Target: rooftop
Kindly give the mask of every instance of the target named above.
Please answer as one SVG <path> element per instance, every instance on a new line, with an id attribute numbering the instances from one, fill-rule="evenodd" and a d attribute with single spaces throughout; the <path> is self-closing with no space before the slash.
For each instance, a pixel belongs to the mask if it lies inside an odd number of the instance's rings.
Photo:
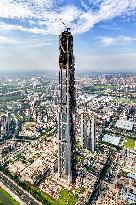
<path id="1" fill-rule="evenodd" d="M 127 130 L 132 130 L 133 128 L 134 123 L 128 120 L 121 119 L 116 122 L 116 127 Z"/>
<path id="2" fill-rule="evenodd" d="M 102 141 L 112 144 L 118 146 L 120 141 L 120 138 L 122 137 L 117 137 L 106 134 L 105 134 L 103 138 L 102 137 Z"/>

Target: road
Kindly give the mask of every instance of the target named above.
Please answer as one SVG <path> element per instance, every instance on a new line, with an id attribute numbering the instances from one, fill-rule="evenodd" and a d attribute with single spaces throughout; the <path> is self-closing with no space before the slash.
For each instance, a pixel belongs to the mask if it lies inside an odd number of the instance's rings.
<path id="1" fill-rule="evenodd" d="M 20 187 L 12 180 L 1 172 L 0 173 L 0 182 L 6 187 L 14 194 L 18 196 L 18 198 L 24 202 L 24 204 L 28 205 L 32 204 L 30 205 L 41 205 L 43 204 L 39 202 L 31 195 Z"/>
<path id="2" fill-rule="evenodd" d="M 4 184 L 4 181 L 2 180 L 0 180 L 0 188 L 1 188 L 6 191 L 6 192 L 10 194 L 11 197 L 12 195 L 12 198 L 16 200 L 20 205 L 26 205 L 26 203 L 21 199 L 22 198 L 18 196 L 15 192 L 11 191 L 9 186 Z M 5 204 L 9 205 L 13 205 L 13 204 L 12 200 L 9 200 L 11 199 L 4 194 L 3 195 L 3 191 L 2 193 L 0 189 L 0 201 L 1 201 Z"/>
<path id="3" fill-rule="evenodd" d="M 27 142 L 31 142 L 33 140 L 21 139 L 10 139 L 10 141 L 18 141 Z"/>
<path id="4" fill-rule="evenodd" d="M 89 204 L 93 204 L 91 203 L 95 200 L 96 201 L 97 200 L 100 193 L 100 189 L 101 187 L 102 181 L 107 172 L 108 168 L 109 169 L 111 162 L 111 158 L 110 155 L 106 162 L 103 168 L 102 169 L 100 174 L 99 177 L 98 177 L 96 182 L 94 186 L 94 189 L 88 202 Z"/>

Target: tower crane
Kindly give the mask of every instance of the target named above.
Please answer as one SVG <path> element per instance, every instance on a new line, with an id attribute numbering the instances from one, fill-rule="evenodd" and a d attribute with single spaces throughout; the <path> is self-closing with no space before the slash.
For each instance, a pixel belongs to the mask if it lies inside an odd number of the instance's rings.
<path id="1" fill-rule="evenodd" d="M 60 19 L 61 23 L 64 25 L 67 30 L 67 32 L 70 31 L 70 27 L 69 29 L 64 22 L 63 23 L 62 19 Z"/>

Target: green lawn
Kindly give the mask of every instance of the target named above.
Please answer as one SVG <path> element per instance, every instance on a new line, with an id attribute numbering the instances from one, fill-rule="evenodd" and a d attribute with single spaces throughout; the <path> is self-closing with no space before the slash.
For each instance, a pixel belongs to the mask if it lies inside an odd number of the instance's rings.
<path id="1" fill-rule="evenodd" d="M 0 116 L 6 114 L 4 112 L 0 112 Z"/>
<path id="2" fill-rule="evenodd" d="M 115 101 L 123 104 L 124 103 L 126 103 L 131 104 L 136 103 L 136 99 L 134 98 L 129 98 L 125 97 L 127 98 L 123 97 L 117 97 L 116 96 Z"/>
<path id="3" fill-rule="evenodd" d="M 0 187 L 0 204 L 7 205 L 20 205 L 20 203 L 15 200 L 10 194 Z"/>
<path id="4" fill-rule="evenodd" d="M 107 89 L 117 89 L 119 87 L 117 85 L 113 85 L 110 84 L 106 85 L 95 85 L 95 88 L 100 89 L 106 90 Z"/>
<path id="5" fill-rule="evenodd" d="M 65 189 L 64 189 L 60 192 L 59 196 L 60 194 L 60 196 L 57 202 L 58 205 L 75 205 L 77 203 L 78 197 L 78 193 L 72 194 L 69 190 Z"/>
<path id="6" fill-rule="evenodd" d="M 29 184 L 29 183 L 20 181 L 19 185 L 24 189 L 27 190 L 30 194 L 44 205 L 75 205 L 77 203 L 79 195 L 84 192 L 84 190 L 83 188 L 77 189 L 75 193 L 73 193 L 67 189 L 63 189 L 60 191 L 58 200 L 53 199 L 53 198 L 39 189 L 38 187 L 34 187 Z M 19 203 L 14 200 L 14 198 L 0 187 L 0 204 L 9 205 L 19 205 Z M 17 178 L 16 179 L 17 181 Z"/>
<path id="7" fill-rule="evenodd" d="M 79 165 L 86 159 L 86 157 L 82 155 L 77 155 L 76 158 L 76 164 Z"/>
<path id="8" fill-rule="evenodd" d="M 117 86 L 116 85 L 112 85 L 108 84 L 110 85 L 96 85 L 89 87 L 91 86 L 83 88 L 83 92 L 90 93 L 100 93 L 107 90 L 107 89 L 116 90 L 117 88 Z"/>
<path id="9" fill-rule="evenodd" d="M 128 139 L 126 143 L 125 144 L 125 148 L 135 149 L 134 148 L 135 144 L 135 140 L 131 139 Z"/>

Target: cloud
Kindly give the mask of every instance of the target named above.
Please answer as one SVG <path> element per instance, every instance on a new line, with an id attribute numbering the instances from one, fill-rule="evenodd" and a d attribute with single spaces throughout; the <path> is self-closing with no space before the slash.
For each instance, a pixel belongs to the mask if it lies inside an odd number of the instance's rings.
<path id="1" fill-rule="evenodd" d="M 25 3 L 25 1 L 21 1 L 7 0 L 1 0 L 0 3 L 0 17 L 3 18 L 25 18 L 27 16 L 29 18 L 30 18 L 34 15 L 33 14 L 31 10 Z"/>
<path id="2" fill-rule="evenodd" d="M 9 38 L 8 38 L 4 36 L 0 36 L 0 45 L 8 45 L 6 44 L 10 45 L 18 43 L 19 42 L 13 39 Z"/>
<path id="3" fill-rule="evenodd" d="M 132 52 L 128 52 L 124 53 L 106 53 L 102 54 L 102 53 L 98 55 L 99 54 L 81 55 L 77 56 L 76 60 L 78 68 L 79 70 L 83 69 L 91 71 L 110 71 L 108 70 L 115 71 L 126 71 L 124 70 L 131 71 L 136 71 L 135 61 L 136 57 L 136 53 Z"/>
<path id="4" fill-rule="evenodd" d="M 7 24 L 2 22 L 1 24 L 0 22 L 0 30 L 14 31 L 18 31 L 27 32 L 34 34 L 39 34 L 46 35 L 49 33 L 44 29 L 42 29 L 38 28 L 40 29 L 36 28 L 28 28 L 21 25 L 19 25 Z"/>
<path id="5" fill-rule="evenodd" d="M 59 19 L 62 18 L 66 24 L 72 28 L 73 34 L 78 34 L 83 33 L 87 31 L 93 27 L 97 23 L 114 18 L 115 17 L 123 15 L 130 15 L 135 13 L 136 5 L 136 0 L 90 0 L 84 1 L 86 0 L 81 0 L 82 8 L 76 2 L 72 4 L 68 3 L 68 1 L 60 0 L 62 1 L 54 0 L 33 0 L 29 1 L 23 0 L 0 0 L 0 17 L 6 19 L 20 19 L 20 25 L 6 25 L 12 30 L 17 29 L 21 31 L 30 32 L 39 34 L 49 34 L 58 35 L 62 30 L 64 28 Z M 22 20 L 28 23 L 29 26 L 22 27 Z"/>
<path id="6" fill-rule="evenodd" d="M 43 50 L 40 49 L 42 48 L 36 48 L 32 49 L 31 47 L 29 48 L 20 49 L 20 47 L 16 49 L 16 47 L 6 48 L 5 49 L 6 52 L 3 52 L 3 49 L 0 49 L 0 69 L 1 71 L 4 67 L 4 70 L 21 70 L 28 69 L 26 70 L 37 69 L 50 70 L 56 68 L 58 64 L 58 60 L 56 57 L 56 52 L 52 52 L 52 48 L 53 47 L 49 46 Z"/>
<path id="7" fill-rule="evenodd" d="M 16 30 L 23 31 L 28 31 L 28 28 L 26 28 L 21 25 L 5 24 L 7 23 L 0 22 L 0 30 L 7 30 L 11 31 L 9 30 L 16 31 Z"/>
<path id="8" fill-rule="evenodd" d="M 100 45 L 103 47 L 105 47 L 113 45 L 122 45 L 127 44 L 132 42 L 136 42 L 136 38 L 134 38 L 126 36 L 118 36 L 116 37 L 102 37 L 98 38 L 100 39 Z"/>
<path id="9" fill-rule="evenodd" d="M 0 35 L 0 48 L 12 48 L 16 49 L 17 47 L 17 49 L 24 48 L 40 48 L 40 47 L 44 48 L 50 46 L 52 46 L 52 43 L 54 39 L 52 38 L 38 38 L 34 36 L 32 38 L 32 36 L 26 39 L 19 39 L 19 40 L 4 36 Z"/>

